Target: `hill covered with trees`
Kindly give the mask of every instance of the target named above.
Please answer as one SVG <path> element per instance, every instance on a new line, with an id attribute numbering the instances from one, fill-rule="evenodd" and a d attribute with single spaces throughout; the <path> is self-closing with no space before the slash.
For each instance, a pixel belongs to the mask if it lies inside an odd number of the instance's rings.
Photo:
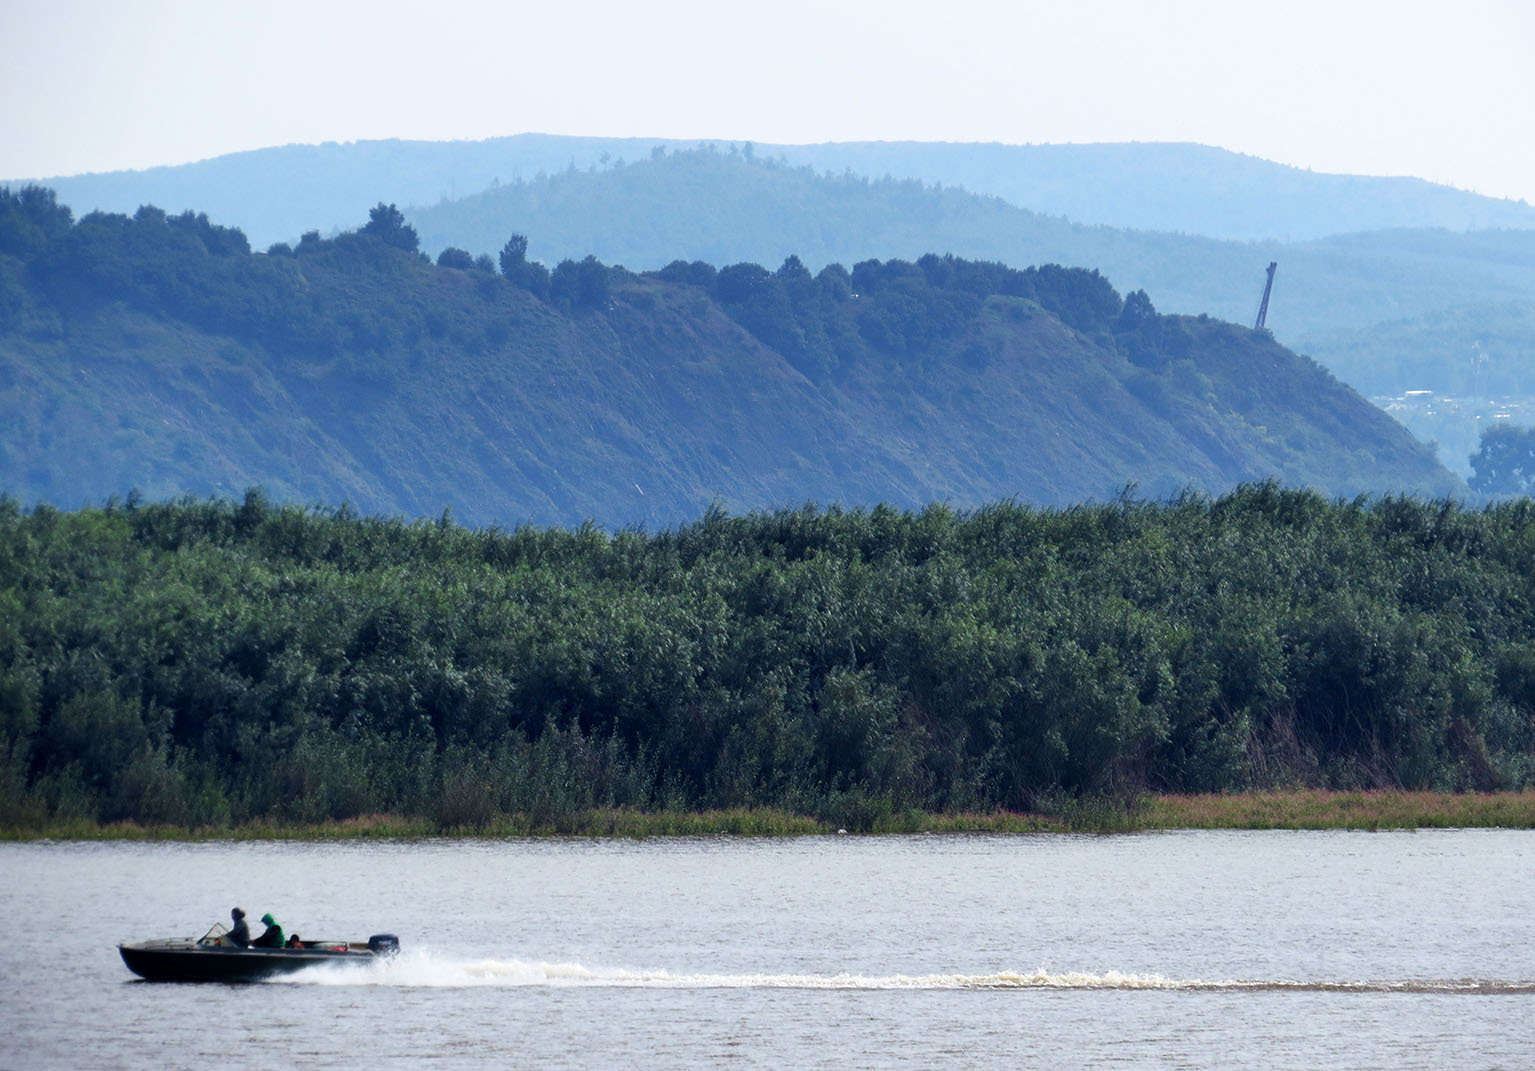
<path id="1" fill-rule="evenodd" d="M 590 255 L 637 270 L 655 270 L 674 259 L 777 264 L 793 252 L 813 271 L 833 262 L 916 258 L 931 251 L 1016 265 L 1054 263 L 1098 269 L 1125 291 L 1145 289 L 1163 310 L 1252 323 L 1268 260 L 1281 264 L 1269 325 L 1284 344 L 1312 356 L 1350 385 L 1387 406 L 1409 391 L 1428 391 L 1447 401 L 1392 409 L 1422 440 L 1439 442 L 1441 460 L 1465 476 L 1482 426 L 1499 414 L 1522 421 L 1534 410 L 1535 208 L 1412 180 L 1317 174 L 1197 145 L 1043 145 L 856 143 L 797 146 L 524 135 L 476 142 L 439 143 L 388 141 L 273 148 L 170 168 L 59 179 L 67 203 L 129 213 L 146 203 L 204 211 L 268 244 L 312 229 L 328 236 L 352 224 L 358 206 L 379 197 L 401 204 L 432 255 L 449 245 L 494 256 L 509 232 L 529 234 L 546 265 Z"/>
<path id="2" fill-rule="evenodd" d="M 1257 483 L 1223 496 L 1046 509 L 994 504 L 974 511 L 798 508 L 733 517 L 717 510 L 668 532 L 522 528 L 509 532 L 275 505 L 253 491 L 238 502 L 118 503 L 67 513 L 0 499 L 0 828 L 30 829 L 69 819 L 217 825 L 260 818 L 304 822 L 388 812 L 472 829 L 508 812 L 545 824 L 583 808 L 777 807 L 859 829 L 910 807 L 941 811 L 1039 808 L 1079 799 L 1125 800 L 1147 791 L 1208 791 L 1290 785 L 1471 789 L 1527 787 L 1535 771 L 1535 581 L 1529 568 L 1535 512 L 1527 498 L 1474 513 L 1451 503 L 1392 497 L 1348 502 Z"/>
<path id="3" fill-rule="evenodd" d="M 1126 290 L 1145 289 L 1164 310 L 1253 323 L 1267 262 L 1281 262 L 1268 323 L 1277 336 L 1367 395 L 1392 395 L 1423 386 L 1447 393 L 1518 393 L 1535 380 L 1525 359 L 1535 313 L 1535 229 L 1488 229 L 1464 233 L 1420 226 L 1339 234 L 1303 241 L 1219 241 L 1196 232 L 1166 233 L 1083 225 L 959 188 L 845 172 L 834 174 L 741 154 L 695 150 L 592 171 L 565 171 L 408 211 L 428 250 L 450 245 L 488 251 L 510 227 L 537 234 L 546 258 L 596 256 L 636 268 L 655 268 L 678 256 L 721 264 L 743 259 L 773 265 L 792 252 L 812 268 L 871 257 L 913 259 L 931 250 L 1013 264 L 1050 262 L 1097 269 Z M 1478 343 L 1490 360 L 1471 365 Z"/>
<path id="4" fill-rule="evenodd" d="M 1083 225 L 1016 207 L 1014 203 L 910 180 L 825 172 L 741 153 L 692 151 L 589 172 L 566 171 L 410 211 L 429 246 L 456 242 L 475 248 L 516 220 L 529 220 L 553 256 L 586 249 L 636 267 L 654 266 L 666 255 L 774 263 L 791 248 L 811 267 L 856 256 L 915 258 L 938 243 L 956 255 L 1013 263 L 1042 261 L 1096 267 L 1126 290 L 1145 289 L 1166 310 L 1252 323 L 1268 260 L 1280 262 L 1268 323 L 1282 342 L 1312 356 L 1345 382 L 1386 406 L 1410 392 L 1430 391 L 1439 403 L 1392 408 L 1422 440 L 1439 442 L 1441 461 L 1465 475 L 1480 432 L 1496 414 L 1535 420 L 1535 229 L 1427 230 L 1423 222 L 1437 218 L 1427 205 L 1411 226 L 1285 242 L 1217 241 L 1196 232 L 1166 233 Z M 1171 171 L 1147 176 L 1147 197 L 1184 195 Z M 1100 189 L 1118 178 L 1081 174 L 1081 190 Z M 1380 216 L 1358 210 L 1353 225 L 1361 229 Z M 1261 204 L 1280 196 L 1276 191 L 1253 190 Z M 1105 169 L 1118 157 L 1101 146 Z M 1391 189 L 1376 190 L 1387 204 Z"/>
<path id="5" fill-rule="evenodd" d="M 491 256 L 448 247 L 433 262 L 420 252 L 418 234 L 394 206 L 379 204 L 360 230 L 253 253 L 244 234 L 194 213 L 74 216 L 45 190 L 0 191 L 0 485 L 19 498 L 76 507 L 136 488 L 149 498 L 236 493 L 258 483 L 279 500 L 346 502 L 365 512 L 434 517 L 447 507 L 472 524 L 549 523 L 670 526 L 695 517 L 713 501 L 739 511 L 798 503 L 974 506 L 1004 498 L 1059 504 L 1111 496 L 1128 483 L 1157 495 L 1192 486 L 1217 494 L 1242 481 L 1274 477 L 1334 494 L 1398 491 L 1445 494 L 1462 486 L 1403 430 L 1313 363 L 1256 331 L 1204 317 L 1160 316 L 1144 291 L 1124 298 L 1097 272 L 1048 265 L 1022 269 L 934 254 L 810 270 L 792 254 L 776 268 L 679 260 L 640 274 L 585 257 L 548 268 L 530 258 L 532 243 L 514 234 Z"/>

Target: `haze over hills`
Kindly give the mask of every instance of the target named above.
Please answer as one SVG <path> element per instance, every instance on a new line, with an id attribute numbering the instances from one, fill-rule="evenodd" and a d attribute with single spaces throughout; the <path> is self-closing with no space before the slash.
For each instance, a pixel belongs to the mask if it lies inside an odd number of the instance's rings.
<path id="1" fill-rule="evenodd" d="M 415 252 L 416 233 L 381 205 L 363 231 L 253 255 L 243 234 L 193 214 L 91 215 L 79 221 L 36 191 L 4 197 L 0 236 L 0 490 L 72 507 L 122 493 L 235 495 L 258 483 L 275 497 L 409 516 L 435 515 L 446 505 L 467 523 L 678 524 L 717 502 L 734 511 L 801 503 L 975 506 L 1002 498 L 1056 504 L 1111 497 L 1129 483 L 1154 496 L 1270 478 L 1344 495 L 1366 492 L 1452 493 L 1461 485 L 1399 426 L 1314 364 L 1248 328 L 1201 317 L 1159 316 L 1143 293 L 1126 301 L 1096 272 L 1050 268 L 1020 270 L 938 256 L 811 272 L 793 258 L 774 268 L 680 263 L 638 276 L 588 258 L 547 272 L 515 256 L 497 273 L 488 259 L 446 258 L 436 266 Z"/>
<path id="2" fill-rule="evenodd" d="M 0 182 L 16 187 L 33 181 L 51 187 L 80 214 L 96 209 L 130 213 L 146 202 L 176 212 L 189 208 L 243 229 L 255 246 L 296 239 L 304 230 L 330 232 L 354 225 L 357 205 L 386 201 L 405 207 L 457 200 L 496 186 L 643 161 L 658 153 L 705 148 L 875 179 L 891 177 L 953 187 L 1082 224 L 1179 233 L 1234 240 L 1297 241 L 1359 231 L 1401 228 L 1535 229 L 1535 205 L 1480 196 L 1416 179 L 1321 174 L 1198 144 L 1143 143 L 1043 145 L 899 142 L 854 142 L 796 145 L 647 138 L 600 138 L 523 134 L 475 141 L 436 142 L 393 140 L 282 146 L 236 153 L 184 165 L 86 175 L 17 177 Z"/>
<path id="3" fill-rule="evenodd" d="M 1402 318 L 1417 310 L 1518 301 L 1535 291 L 1535 231 L 1394 231 L 1347 235 L 1292 245 L 1239 243 L 1199 237 L 1085 226 L 1017 208 L 1004 201 L 907 181 L 831 175 L 727 153 L 690 150 L 600 171 L 573 172 L 498 188 L 408 212 L 428 251 L 456 245 L 474 253 L 495 251 L 513 231 L 529 235 L 530 253 L 549 263 L 590 255 L 635 269 L 657 268 L 674 259 L 775 264 L 791 253 L 815 270 L 835 261 L 848 266 L 868 257 L 911 259 L 934 250 L 1015 264 L 1052 262 L 1101 270 L 1124 289 L 1146 289 L 1164 310 L 1252 322 L 1269 258 L 1284 261 L 1269 326 L 1307 352 L 1341 330 L 1354 337 L 1364 325 Z M 1334 370 L 1367 392 L 1389 392 L 1399 378 L 1394 368 L 1363 365 Z"/>
<path id="4" fill-rule="evenodd" d="M 1412 180 L 1323 175 L 1194 145 L 1021 146 L 899 143 L 763 146 L 659 141 L 524 135 L 478 142 L 367 142 L 259 150 L 180 167 L 56 180 L 67 204 L 132 212 L 142 203 L 201 211 L 247 230 L 257 244 L 353 225 L 360 206 L 383 200 L 406 206 L 430 253 L 450 244 L 493 255 L 511 232 L 529 235 L 532 256 L 551 264 L 590 255 L 635 269 L 655 268 L 676 257 L 775 264 L 792 252 L 809 265 L 946 252 L 1019 264 L 1054 262 L 1102 269 L 1124 290 L 1145 288 L 1163 310 L 1252 322 L 1268 260 L 1281 262 L 1269 323 L 1279 339 L 1394 411 L 1423 439 L 1439 441 L 1441 459 L 1465 475 L 1479 432 L 1493 418 L 1535 419 L 1535 209 Z M 1291 242 L 1214 240 L 1281 234 Z"/>
<path id="5" fill-rule="evenodd" d="M 1398 412 L 1422 438 L 1440 442 L 1442 460 L 1465 475 L 1481 429 L 1494 417 L 1520 414 L 1519 400 L 1535 393 L 1535 230 L 1392 230 L 1340 235 L 1292 244 L 1231 242 L 1201 237 L 1084 226 L 1026 211 L 997 199 L 905 181 L 836 176 L 726 152 L 690 151 L 592 172 L 569 172 L 411 211 L 428 247 L 496 248 L 502 235 L 519 230 L 532 236 L 534 254 L 551 262 L 588 253 L 633 267 L 655 267 L 667 256 L 772 263 L 793 252 L 813 267 L 868 256 L 913 258 L 930 249 L 1010 263 L 1054 262 L 1099 268 L 1125 290 L 1146 289 L 1163 310 L 1252 323 L 1268 260 L 1281 263 L 1268 323 L 1282 342 L 1317 359 L 1355 389 L 1384 401 L 1426 389 L 1440 406 Z"/>
<path id="6" fill-rule="evenodd" d="M 1029 145 L 874 142 L 765 147 L 766 154 L 822 170 L 916 179 L 998 197 L 1018 206 L 1088 224 L 1248 241 L 1298 242 L 1340 234 L 1399 228 L 1440 228 L 1456 231 L 1498 228 L 1535 228 L 1535 207 L 1519 201 L 1489 198 L 1414 178 L 1319 173 L 1205 145 L 1186 143 L 1122 143 Z"/>

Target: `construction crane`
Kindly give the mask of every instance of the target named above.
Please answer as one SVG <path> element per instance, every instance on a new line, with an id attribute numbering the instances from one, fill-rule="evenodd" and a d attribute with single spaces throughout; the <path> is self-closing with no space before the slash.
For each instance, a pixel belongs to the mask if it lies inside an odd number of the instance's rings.
<path id="1" fill-rule="evenodd" d="M 1266 322 L 1266 318 L 1277 262 L 1270 262 L 1267 268 L 1267 279 L 1255 324 L 1255 330 L 1263 328 Z"/>

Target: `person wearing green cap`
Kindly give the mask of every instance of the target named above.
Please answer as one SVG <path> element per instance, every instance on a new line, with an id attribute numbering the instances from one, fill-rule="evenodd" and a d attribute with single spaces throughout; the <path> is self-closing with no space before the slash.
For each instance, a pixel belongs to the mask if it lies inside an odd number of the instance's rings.
<path id="1" fill-rule="evenodd" d="M 262 934 L 251 942 L 251 947 L 276 948 L 282 948 L 285 943 L 283 928 L 277 924 L 271 913 L 262 915 L 261 921 L 267 926 Z"/>

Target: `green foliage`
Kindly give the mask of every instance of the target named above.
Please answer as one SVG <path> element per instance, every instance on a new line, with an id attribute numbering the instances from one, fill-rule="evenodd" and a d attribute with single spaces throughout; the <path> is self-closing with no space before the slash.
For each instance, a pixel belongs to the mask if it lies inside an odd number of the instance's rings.
<path id="1" fill-rule="evenodd" d="M 1106 333 L 1120 315 L 1120 297 L 1100 274 L 1053 265 L 1016 271 L 1003 265 L 927 254 L 916 262 L 867 260 L 856 264 L 850 276 L 840 265 L 831 265 L 813 278 L 797 256 L 790 256 L 775 274 L 755 264 L 734 264 L 719 270 L 717 277 L 678 261 L 656 274 L 669 281 L 711 286 L 718 302 L 736 321 L 814 380 L 824 381 L 836 367 L 874 359 L 893 359 L 933 367 L 973 325 L 988 297 L 1005 297 L 1032 300 L 1070 326 L 1087 334 Z M 1154 324 L 1157 318 L 1147 299 L 1139 322 Z"/>
<path id="2" fill-rule="evenodd" d="M 527 239 L 523 234 L 513 234 L 502 248 L 499 255 L 499 266 L 502 274 L 516 282 L 515 276 L 526 263 Z"/>
<path id="3" fill-rule="evenodd" d="M 530 292 L 541 299 L 550 296 L 550 274 L 544 265 L 526 260 L 528 240 L 523 234 L 513 234 L 501 249 L 498 258 L 500 272 L 512 284 Z"/>
<path id="4" fill-rule="evenodd" d="M 1535 541 L 1535 509 L 1524 499 L 1475 512 L 1412 498 L 1342 501 L 1257 483 L 1215 500 L 1189 494 L 1160 504 L 1131 499 L 1054 511 L 1002 504 L 973 512 L 803 509 L 734 517 L 715 509 L 693 524 L 652 535 L 564 529 L 469 530 L 443 520 L 413 524 L 277 505 L 255 490 L 237 504 L 211 500 L 59 512 L 0 499 L 0 825 L 19 830 L 67 820 L 219 825 L 255 820 L 312 823 L 383 813 L 422 815 L 441 829 L 492 829 L 509 813 L 545 829 L 597 810 L 770 807 L 855 829 L 889 828 L 910 810 L 1114 810 L 1148 792 L 1208 792 L 1272 786 L 1478 790 L 1526 787 L 1535 777 L 1535 601 L 1528 564 Z"/>
<path id="5" fill-rule="evenodd" d="M 1535 428 L 1499 424 L 1486 428 L 1482 433 L 1478 450 L 1470 459 L 1473 475 L 1468 482 L 1472 489 L 1494 495 L 1529 495 L 1535 491 Z"/>
<path id="6" fill-rule="evenodd" d="M 735 264 L 720 270 L 714 284 L 716 298 L 732 317 L 765 344 L 799 364 L 806 349 L 806 341 L 783 283 L 770 272 L 756 264 Z"/>
<path id="7" fill-rule="evenodd" d="M 382 201 L 369 212 L 369 221 L 360 232 L 378 238 L 387 244 L 407 252 L 416 252 L 419 246 L 419 240 L 415 229 L 406 222 L 404 216 L 393 203 L 386 205 Z"/>
<path id="8" fill-rule="evenodd" d="M 439 267 L 447 267 L 462 270 L 469 270 L 476 267 L 476 259 L 466 251 L 452 247 L 448 247 L 439 254 L 436 262 Z"/>
<path id="9" fill-rule="evenodd" d="M 58 204 L 53 190 L 35 186 L 28 186 L 15 193 L 8 188 L 0 188 L 0 252 L 26 261 L 45 248 L 53 241 L 70 230 L 73 224 L 72 214 L 69 208 Z"/>
<path id="10" fill-rule="evenodd" d="M 660 278 L 673 284 L 699 286 L 713 290 L 718 274 L 714 266 L 702 261 L 686 262 L 679 260 L 670 263 L 655 274 Z"/>
<path id="11" fill-rule="evenodd" d="M 594 256 L 588 255 L 579 263 L 569 260 L 562 261 L 550 276 L 549 293 L 551 301 L 559 307 L 572 312 L 585 313 L 606 309 L 610 299 L 610 269 L 598 262 Z"/>

